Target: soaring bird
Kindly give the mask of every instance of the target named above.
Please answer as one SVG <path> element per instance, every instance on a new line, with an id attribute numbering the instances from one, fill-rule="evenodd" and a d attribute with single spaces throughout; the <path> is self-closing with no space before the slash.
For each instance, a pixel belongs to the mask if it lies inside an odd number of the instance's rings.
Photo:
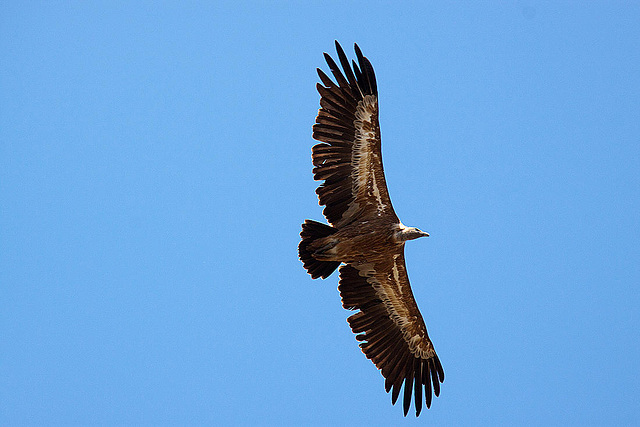
<path id="1" fill-rule="evenodd" d="M 315 180 L 324 181 L 316 190 L 320 204 L 325 206 L 323 213 L 331 226 L 307 219 L 303 224 L 298 252 L 304 267 L 313 279 L 329 277 L 339 266 L 339 290 L 344 308 L 358 311 L 347 319 L 363 352 L 378 368 L 385 379 L 385 390 L 392 393 L 392 404 L 396 403 L 404 384 L 403 401 L 404 416 L 408 414 L 413 394 L 416 417 L 421 413 L 423 397 L 429 409 L 433 392 L 438 397 L 444 377 L 444 372 L 413 295 L 406 270 L 404 254 L 404 242 L 429 235 L 418 228 L 403 226 L 393 209 L 386 184 L 381 154 L 377 84 L 373 68 L 358 46 L 354 45 L 357 61 L 350 64 L 340 44 L 336 40 L 335 44 L 342 71 L 328 53 L 323 54 L 335 81 L 318 68 L 317 72 L 322 83 L 316 84 L 320 97 L 320 107 L 313 129 L 313 138 L 322 142 L 312 147 L 313 174 Z"/>

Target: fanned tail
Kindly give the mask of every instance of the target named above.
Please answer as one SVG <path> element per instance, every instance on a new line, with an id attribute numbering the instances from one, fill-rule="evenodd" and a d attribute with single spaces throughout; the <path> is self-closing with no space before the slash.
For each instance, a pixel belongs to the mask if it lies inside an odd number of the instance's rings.
<path id="1" fill-rule="evenodd" d="M 324 279 L 330 276 L 339 266 L 341 262 L 333 261 L 319 261 L 312 256 L 312 252 L 307 247 L 317 239 L 329 236 L 337 231 L 337 229 L 325 224 L 315 221 L 306 219 L 302 226 L 302 231 L 300 235 L 302 239 L 298 247 L 299 258 L 303 262 L 303 266 L 312 277 L 314 279 L 321 277 Z"/>

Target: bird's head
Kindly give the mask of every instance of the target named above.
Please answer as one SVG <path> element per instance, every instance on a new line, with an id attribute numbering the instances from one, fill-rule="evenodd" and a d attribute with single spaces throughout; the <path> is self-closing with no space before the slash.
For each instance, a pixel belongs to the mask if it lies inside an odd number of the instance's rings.
<path id="1" fill-rule="evenodd" d="M 422 237 L 427 237 L 430 235 L 426 232 L 424 232 L 419 229 L 415 227 L 407 227 L 400 223 L 399 230 L 395 234 L 396 240 L 402 242 L 415 239 Z"/>

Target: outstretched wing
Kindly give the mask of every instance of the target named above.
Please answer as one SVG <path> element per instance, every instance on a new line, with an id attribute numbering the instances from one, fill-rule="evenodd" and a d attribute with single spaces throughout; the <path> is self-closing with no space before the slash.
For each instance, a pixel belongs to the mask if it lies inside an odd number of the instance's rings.
<path id="1" fill-rule="evenodd" d="M 350 65 L 340 44 L 335 41 L 338 57 L 344 73 L 339 68 L 335 61 L 326 52 L 324 56 L 337 83 L 333 82 L 321 69 L 317 70 L 322 83 L 317 83 L 317 89 L 321 96 L 319 112 L 313 130 L 313 138 L 323 142 L 313 147 L 314 180 L 325 180 L 316 190 L 320 204 L 326 206 L 323 212 L 328 221 L 335 227 L 341 227 L 350 223 L 355 219 L 364 220 L 388 215 L 394 222 L 398 222 L 389 197 L 382 164 L 380 132 L 378 118 L 378 102 L 376 81 L 374 71 L 368 59 L 364 57 L 356 43 L 355 49 L 358 60 Z"/>
<path id="2" fill-rule="evenodd" d="M 423 394 L 428 409 L 432 400 L 432 391 L 438 397 L 440 389 L 440 383 L 444 381 L 444 372 L 429 336 L 423 319 L 415 301 L 409 282 L 405 264 L 403 247 L 387 261 L 380 261 L 368 264 L 345 265 L 340 268 L 339 290 L 341 294 L 343 307 L 347 309 L 361 310 L 347 319 L 364 353 L 380 370 L 385 379 L 385 388 L 388 393 L 392 389 L 392 403 L 395 404 L 404 382 L 403 410 L 406 417 L 412 399 L 412 390 L 415 400 L 416 417 L 421 413 Z"/>

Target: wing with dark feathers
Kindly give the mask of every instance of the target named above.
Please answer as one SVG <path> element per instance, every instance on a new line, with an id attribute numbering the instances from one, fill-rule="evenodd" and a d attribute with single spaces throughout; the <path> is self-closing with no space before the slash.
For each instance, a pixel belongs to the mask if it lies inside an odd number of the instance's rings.
<path id="1" fill-rule="evenodd" d="M 401 389 L 404 383 L 403 403 L 404 415 L 408 414 L 413 394 L 416 416 L 420 414 L 424 397 L 428 409 L 431 405 L 432 393 L 438 396 L 440 391 L 440 385 L 444 380 L 444 371 L 427 332 L 426 327 L 411 290 L 405 266 L 403 248 L 387 262 L 378 262 L 374 264 L 344 265 L 340 268 L 340 277 L 339 288 L 344 309 L 360 310 L 348 318 L 348 322 L 358 341 L 363 352 L 381 372 L 385 380 L 385 388 L 387 392 L 391 391 L 393 405 L 397 401 Z"/>
<path id="2" fill-rule="evenodd" d="M 314 180 L 325 180 L 316 191 L 321 205 L 325 205 L 323 212 L 328 221 L 335 227 L 347 225 L 356 219 L 363 220 L 374 217 L 389 216 L 394 222 L 398 222 L 389 197 L 382 164 L 380 132 L 378 118 L 378 101 L 376 80 L 373 68 L 367 58 L 363 56 L 356 43 L 355 50 L 358 61 L 350 64 L 340 44 L 336 41 L 337 52 L 342 71 L 329 54 L 324 55 L 335 81 L 331 80 L 321 69 L 317 70 L 322 84 L 317 83 L 317 89 L 321 96 L 319 112 L 313 130 L 313 139 L 323 142 L 314 146 L 312 151 Z"/>

